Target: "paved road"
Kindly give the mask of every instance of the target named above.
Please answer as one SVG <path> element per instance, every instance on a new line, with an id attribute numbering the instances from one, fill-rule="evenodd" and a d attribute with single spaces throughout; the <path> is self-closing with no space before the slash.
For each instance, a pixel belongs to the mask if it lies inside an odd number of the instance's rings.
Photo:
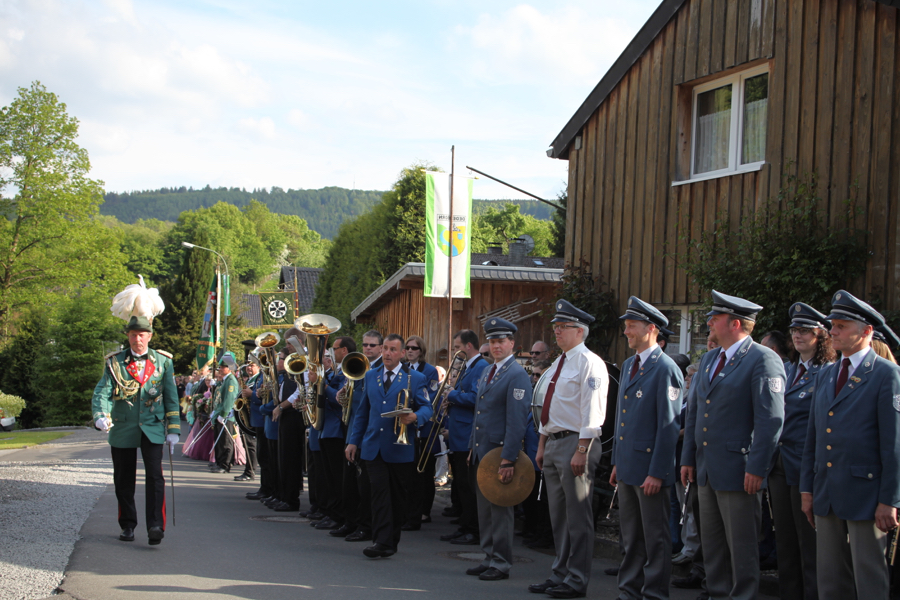
<path id="1" fill-rule="evenodd" d="M 419 532 L 404 532 L 398 554 L 389 559 L 367 560 L 361 552 L 366 543 L 349 543 L 313 529 L 295 514 L 282 523 L 269 520 L 281 516 L 242 496 L 256 487 L 251 483 L 235 483 L 230 475 L 209 474 L 205 464 L 181 457 L 178 451 L 175 461 L 175 524 L 171 518 L 171 496 L 167 496 L 170 519 L 162 545 L 149 547 L 140 524 L 134 543 L 118 542 L 117 509 L 112 485 L 101 495 L 84 525 L 60 586 L 62 595 L 81 600 L 154 600 L 159 598 L 296 600 L 306 598 L 320 600 L 343 599 L 399 600 L 431 597 L 446 600 L 469 600 L 476 595 L 490 594 L 493 599 L 539 599 L 526 591 L 527 584 L 546 579 L 553 557 L 524 547 L 518 537 L 511 579 L 498 582 L 484 582 L 463 573 L 480 558 L 475 547 L 461 547 L 438 541 L 439 536 L 454 529 L 447 518 L 437 516 Z M 587 598 L 616 598 L 615 580 L 601 572 L 613 562 L 595 558 L 594 577 Z M 102 438 L 76 450 L 86 457 L 109 456 Z M 675 600 L 695 599 L 696 590 L 671 590 Z M 59 450 L 43 447 L 27 451 L 33 456 L 55 456 Z M 447 493 L 439 493 L 433 515 L 438 515 L 447 501 Z M 139 478 L 138 495 L 139 519 L 143 520 L 143 485 Z M 13 460 L 33 460 L 21 452 Z"/>

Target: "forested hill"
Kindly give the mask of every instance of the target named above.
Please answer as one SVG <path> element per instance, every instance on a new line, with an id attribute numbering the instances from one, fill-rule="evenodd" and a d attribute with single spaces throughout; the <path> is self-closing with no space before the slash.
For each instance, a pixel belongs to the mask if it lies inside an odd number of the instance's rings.
<path id="1" fill-rule="evenodd" d="M 265 204 L 271 212 L 299 216 L 307 221 L 309 228 L 318 232 L 323 238 L 333 239 L 343 221 L 367 212 L 382 199 L 383 191 L 351 190 L 338 187 L 328 187 L 317 190 L 284 190 L 277 187 L 248 191 L 236 188 L 212 188 L 208 186 L 202 189 L 180 187 L 125 193 L 107 193 L 100 209 L 101 214 L 114 216 L 122 222 L 133 223 L 139 219 L 155 219 L 175 222 L 183 211 L 212 206 L 220 201 L 242 207 L 248 204 L 252 198 Z M 520 205 L 520 212 L 542 220 L 551 219 L 552 207 L 536 201 L 505 201 Z M 497 201 L 475 200 L 474 213 L 479 214 L 489 206 L 496 206 Z"/>

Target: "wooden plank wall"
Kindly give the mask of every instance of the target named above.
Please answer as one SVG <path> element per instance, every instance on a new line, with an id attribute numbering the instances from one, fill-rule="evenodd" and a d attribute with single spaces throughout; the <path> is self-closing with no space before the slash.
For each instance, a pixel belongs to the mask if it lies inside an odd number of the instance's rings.
<path id="1" fill-rule="evenodd" d="M 570 150 L 566 254 L 568 264 L 584 259 L 594 264 L 616 294 L 621 311 L 632 294 L 657 304 L 676 305 L 700 302 L 699 292 L 663 253 L 664 244 L 680 249 L 679 234 L 686 231 L 694 235 L 712 227 L 718 213 L 725 212 L 730 226 L 737 229 L 742 215 L 755 210 L 768 198 L 776 196 L 785 176 L 816 172 L 819 177 L 819 192 L 831 226 L 843 226 L 847 221 L 846 199 L 854 197 L 864 212 L 855 225 L 868 230 L 872 256 L 857 293 L 882 296 L 890 309 L 900 309 L 900 205 L 897 201 L 900 172 L 900 44 L 897 9 L 869 0 L 688 0 L 583 127 L 581 150 Z M 673 187 L 671 181 L 683 178 L 690 151 L 690 105 L 692 87 L 722 74 L 768 62 L 770 66 L 766 165 L 759 171 Z M 628 353 L 620 336 L 609 352 L 620 363 Z"/>
<path id="2" fill-rule="evenodd" d="M 542 309 L 545 313 L 517 323 L 518 328 L 517 345 L 528 351 L 536 340 L 545 340 L 552 346 L 553 334 L 549 323 L 558 288 L 556 284 L 521 284 L 473 281 L 471 285 L 471 298 L 462 300 L 463 308 L 453 313 L 453 332 L 466 328 L 474 330 L 483 340 L 483 331 L 478 315 L 503 307 L 517 301 L 534 297 L 540 298 L 526 314 Z M 420 281 L 417 289 L 404 289 L 374 314 L 375 328 L 384 334 L 397 333 L 405 338 L 411 335 L 421 335 L 429 347 L 428 362 L 434 362 L 440 349 L 446 350 L 449 333 L 448 303 L 446 299 L 424 298 Z"/>

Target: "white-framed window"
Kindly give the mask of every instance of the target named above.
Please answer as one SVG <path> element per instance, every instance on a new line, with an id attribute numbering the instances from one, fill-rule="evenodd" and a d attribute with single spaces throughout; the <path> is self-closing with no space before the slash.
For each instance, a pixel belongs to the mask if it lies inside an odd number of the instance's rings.
<path id="1" fill-rule="evenodd" d="M 659 309 L 664 313 L 669 320 L 668 328 L 676 334 L 670 337 L 670 342 L 665 351 L 668 355 L 683 354 L 688 355 L 692 362 L 696 362 L 697 358 L 705 352 L 708 332 L 706 325 L 707 318 L 703 309 L 699 309 L 695 306 L 676 305 L 664 307 L 658 305 Z"/>
<path id="2" fill-rule="evenodd" d="M 691 179 L 705 178 L 736 172 L 758 170 L 765 160 L 768 92 L 768 64 L 751 69 L 699 85 L 693 89 L 692 108 Z"/>

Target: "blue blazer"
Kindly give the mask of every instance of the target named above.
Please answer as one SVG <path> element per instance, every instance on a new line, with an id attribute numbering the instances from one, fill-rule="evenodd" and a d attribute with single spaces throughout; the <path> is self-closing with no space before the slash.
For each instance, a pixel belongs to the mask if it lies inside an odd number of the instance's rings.
<path id="1" fill-rule="evenodd" d="M 622 369 L 622 382 L 619 388 L 611 464 L 615 466 L 617 480 L 632 486 L 641 486 L 648 475 L 662 480 L 665 487 L 675 483 L 675 451 L 679 436 L 681 407 L 684 390 L 684 380 L 679 367 L 657 345 L 633 379 L 629 378 L 635 355 L 624 361 Z"/>
<path id="2" fill-rule="evenodd" d="M 471 366 L 465 370 L 462 377 L 458 380 L 454 390 L 447 395 L 450 405 L 446 422 L 446 426 L 449 430 L 448 447 L 450 452 L 468 452 L 477 395 L 477 387 L 483 372 L 490 365 L 479 355 Z"/>
<path id="3" fill-rule="evenodd" d="M 817 374 L 801 468 L 801 492 L 812 492 L 815 515 L 825 516 L 833 512 L 838 518 L 846 520 L 873 520 L 878 502 L 900 508 L 900 367 L 880 358 L 871 349 L 836 397 L 834 393 L 840 362 L 825 366 Z"/>
<path id="4" fill-rule="evenodd" d="M 709 379 L 719 359 L 719 350 L 708 352 L 701 359 L 699 372 L 693 376 L 689 397 L 682 458 L 682 466 L 696 466 L 698 485 L 711 485 L 715 491 L 743 491 L 745 472 L 767 478 L 783 424 L 785 375 L 783 363 L 779 356 L 771 350 L 756 343 L 748 336 L 741 342 L 733 357 L 711 383 Z"/>
<path id="5" fill-rule="evenodd" d="M 327 400 L 325 415 L 325 423 L 323 429 L 317 433 L 320 439 L 341 438 L 345 438 L 345 433 L 342 421 L 342 408 L 336 399 L 337 393 L 348 381 L 338 366 L 338 370 L 331 372 L 330 376 L 326 377 L 326 383 L 324 390 Z"/>
<path id="6" fill-rule="evenodd" d="M 810 409 L 815 389 L 815 379 L 817 374 L 825 365 L 814 365 L 799 379 L 795 385 L 791 385 L 796 377 L 798 367 L 797 363 L 790 363 L 786 371 L 786 383 L 788 387 L 785 392 L 785 419 L 775 458 L 780 454 L 782 458 L 787 485 L 798 486 L 800 483 L 801 463 L 806 439 Z"/>
<path id="7" fill-rule="evenodd" d="M 250 425 L 253 427 L 264 427 L 265 423 L 265 417 L 260 411 L 262 403 L 258 396 L 258 392 L 263 382 L 263 375 L 260 373 L 255 376 L 255 380 L 250 383 L 251 395 L 249 399 L 250 411 Z"/>
<path id="8" fill-rule="evenodd" d="M 490 383 L 486 382 L 491 369 L 483 370 L 478 385 L 474 421 L 469 447 L 473 452 L 475 460 L 481 460 L 489 451 L 502 446 L 501 458 L 514 462 L 523 448 L 527 418 L 531 411 L 532 389 L 530 378 L 525 370 L 514 358 L 510 358 L 496 372 Z"/>
<path id="9" fill-rule="evenodd" d="M 409 385 L 410 391 L 409 405 L 415 413 L 419 424 L 425 423 L 431 416 L 433 412 L 425 390 L 426 381 L 423 375 L 416 371 L 405 372 L 402 368 L 387 392 L 382 385 L 383 369 L 369 371 L 365 377 L 365 393 L 360 395 L 349 443 L 360 447 L 360 457 L 364 460 L 374 460 L 380 453 L 383 460 L 389 463 L 413 462 L 415 458 L 415 444 L 416 424 L 408 426 L 407 435 L 410 445 L 395 445 L 397 437 L 394 431 L 395 418 L 381 418 L 381 413 L 394 410 L 397 406 L 399 393 Z"/>
<path id="10" fill-rule="evenodd" d="M 260 412 L 263 416 L 265 420 L 264 425 L 264 432 L 267 439 L 272 440 L 278 440 L 278 423 L 272 421 L 272 415 L 275 407 L 278 402 L 277 398 L 272 398 L 265 404 L 261 404 L 260 408 Z M 278 374 L 279 385 L 283 378 L 283 374 Z"/>
<path id="11" fill-rule="evenodd" d="M 365 385 L 366 377 L 355 382 L 354 389 L 354 394 L 349 413 L 348 422 L 345 435 L 345 442 L 349 445 L 353 427 L 356 416 L 359 403 L 365 392 Z M 380 356 L 370 366 L 369 371 L 378 371 L 380 368 L 383 373 L 383 362 Z"/>

